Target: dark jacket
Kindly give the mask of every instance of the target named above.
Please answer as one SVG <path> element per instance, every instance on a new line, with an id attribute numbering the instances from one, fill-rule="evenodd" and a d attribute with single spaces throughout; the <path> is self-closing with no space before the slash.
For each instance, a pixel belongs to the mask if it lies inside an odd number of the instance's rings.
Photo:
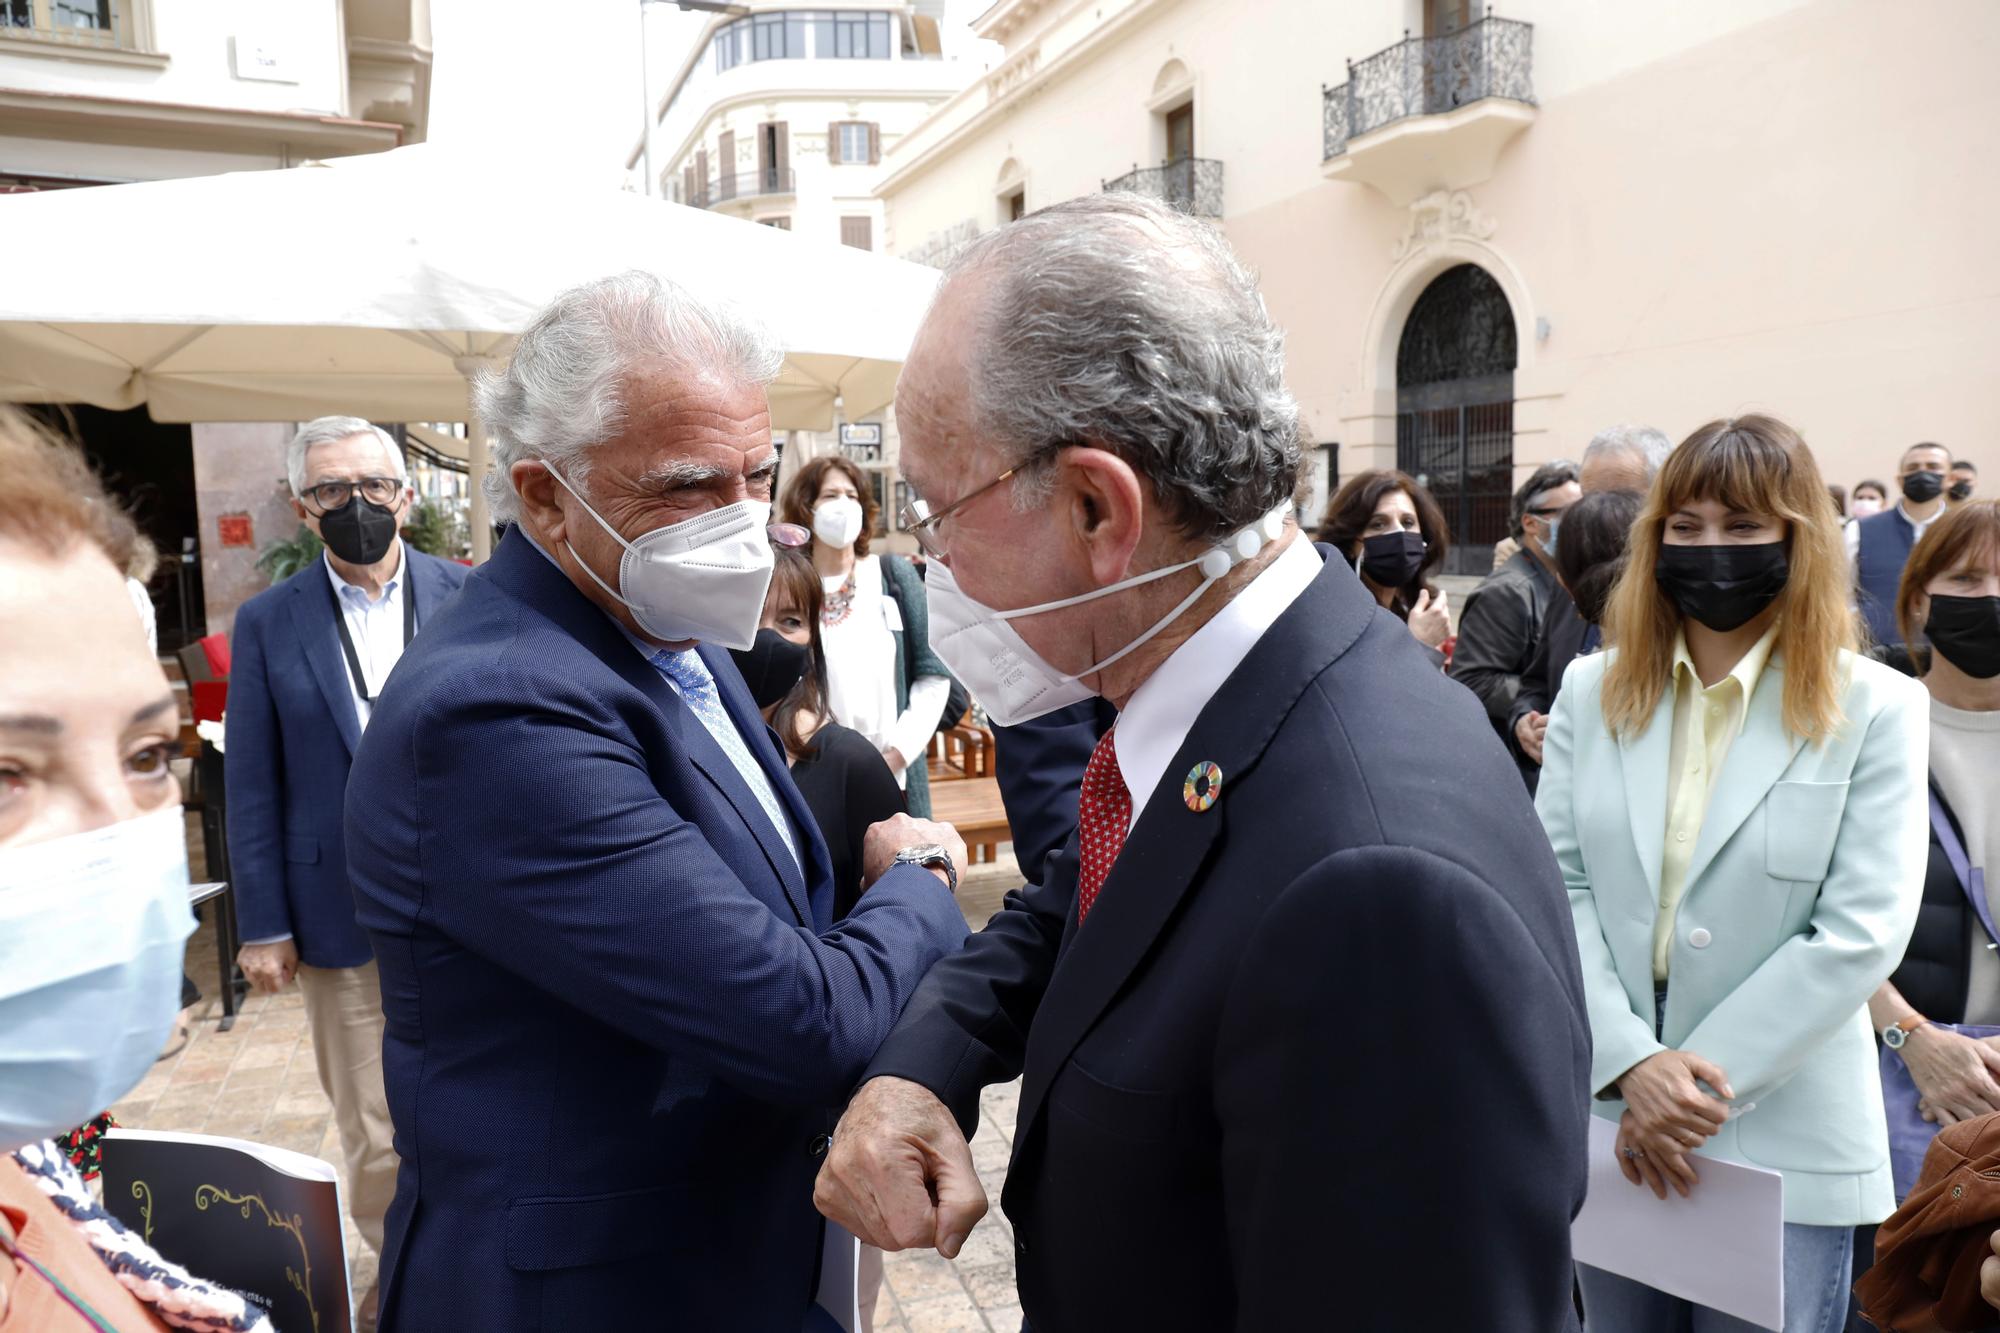
<path id="1" fill-rule="evenodd" d="M 966 934 L 957 906 L 928 870 L 892 867 L 836 927 L 828 853 L 727 651 L 701 647 L 724 707 L 777 793 L 799 849 L 795 860 L 737 769 L 691 709 L 615 625 L 516 529 L 406 653 L 362 740 L 348 792 L 348 852 L 359 916 L 376 947 L 385 1017 L 383 1072 L 401 1165 L 381 1260 L 384 1333 L 644 1328 L 798 1331 L 807 1318 L 823 1230 L 810 1198 L 826 1132 L 917 980 Z"/>
<path id="2" fill-rule="evenodd" d="M 242 604 L 234 620 L 224 765 L 230 874 L 242 939 L 255 940 L 291 935 L 303 964 L 323 968 L 360 967 L 372 958 L 370 943 L 355 918 L 343 839 L 343 802 L 352 756 L 362 734 L 336 622 L 337 613 L 326 564 L 317 558 L 297 574 Z M 427 628 L 467 577 L 466 567 L 423 554 L 403 544 L 414 587 L 417 628 Z"/>
<path id="3" fill-rule="evenodd" d="M 1592 626 L 1581 616 L 1574 601 L 1559 584 L 1548 600 L 1543 626 L 1530 662 L 1523 674 L 1507 723 L 1507 738 L 1511 750 L 1519 752 L 1513 733 L 1521 718 L 1531 713 L 1551 714 L 1565 672 L 1576 658 L 1584 654 L 1585 642 L 1602 637 L 1591 635 Z"/>
<path id="4" fill-rule="evenodd" d="M 905 797 L 882 754 L 861 734 L 836 723 L 825 724 L 811 739 L 804 754 L 793 763 L 790 772 L 827 845 L 835 893 L 833 912 L 835 921 L 847 917 L 862 894 L 863 846 L 868 827 L 906 811 Z"/>
<path id="5" fill-rule="evenodd" d="M 1934 1021 L 1956 1023 L 1964 1021 L 1968 1000 L 1970 951 L 1975 937 L 1984 942 L 1986 934 L 1933 829 L 1930 837 L 1922 900 L 1914 933 L 1902 961 L 1889 980 L 1917 1012 Z M 1959 826 L 1947 803 L 1944 810 L 1955 831 Z"/>
<path id="6" fill-rule="evenodd" d="M 963 950 L 934 967 L 870 1068 L 931 1087 L 971 1133 L 981 1086 L 1025 1074 L 1004 1206 L 1014 1225 L 1019 1296 L 1036 1333 L 1137 1329 L 1396 1329 L 1404 1333 L 1549 1333 L 1574 1328 L 1570 1226 L 1585 1194 L 1589 1040 L 1574 931 L 1558 868 L 1526 797 L 1472 697 L 1429 669 L 1408 631 L 1332 560 L 1266 633 L 1202 712 L 1137 821 L 1084 927 L 1076 925 L 1077 838 Z M 1189 767 L 1206 759 L 1222 771 L 1221 797 L 1204 811 L 1183 798 Z M 1437 1236 L 1452 1236 L 1449 1300 L 1412 1296 L 1438 1289 Z"/>
<path id="7" fill-rule="evenodd" d="M 1029 882 L 1040 882 L 1047 856 L 1062 849 L 1078 825 L 1081 777 L 1098 740 L 1114 724 L 1118 712 L 1106 699 L 1094 698 L 1026 722 L 992 729 L 995 739 L 995 771 L 1021 874 Z"/>
<path id="8" fill-rule="evenodd" d="M 1479 696 L 1494 729 L 1515 755 L 1521 772 L 1531 780 L 1535 765 L 1514 750 L 1510 720 L 1517 696 L 1541 638 L 1548 606 L 1561 589 L 1553 573 L 1524 549 L 1492 573 L 1473 591 L 1462 610 L 1449 674 Z"/>

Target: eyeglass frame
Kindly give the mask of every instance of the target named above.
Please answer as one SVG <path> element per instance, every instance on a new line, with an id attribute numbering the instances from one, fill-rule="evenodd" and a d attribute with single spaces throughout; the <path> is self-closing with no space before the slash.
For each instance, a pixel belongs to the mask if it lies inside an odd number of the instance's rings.
<path id="1" fill-rule="evenodd" d="M 925 503 L 914 494 L 898 506 L 897 515 L 900 529 L 914 537 L 923 553 L 929 558 L 948 559 L 949 543 L 940 541 L 935 531 L 935 525 L 1002 483 L 1045 464 L 1055 450 L 1038 450 L 996 477 L 934 513 L 917 513 L 917 505 Z"/>
<path id="2" fill-rule="evenodd" d="M 392 488 L 390 502 L 370 501 L 379 505 L 393 502 L 394 497 L 408 488 L 407 480 L 398 476 L 370 476 L 357 479 L 332 479 L 310 484 L 296 497 L 303 505 L 309 496 L 318 504 L 321 498 L 316 493 L 324 486 L 344 486 L 347 492 L 345 498 L 333 505 L 320 504 L 318 510 L 308 509 L 316 518 L 345 509 L 365 487 L 375 483 L 385 483 Z"/>

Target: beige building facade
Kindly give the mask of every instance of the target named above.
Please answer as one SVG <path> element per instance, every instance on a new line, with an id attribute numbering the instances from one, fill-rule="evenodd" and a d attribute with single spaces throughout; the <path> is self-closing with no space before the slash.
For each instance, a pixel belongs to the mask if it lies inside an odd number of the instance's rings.
<path id="1" fill-rule="evenodd" d="M 1698 0 L 1658 7 L 1576 0 L 1518 0 L 1497 14 L 1457 0 L 999 0 L 973 27 L 1005 48 L 1004 60 L 887 151 L 880 189 L 889 252 L 938 263 L 966 239 L 1031 209 L 1108 187 L 1139 188 L 1214 218 L 1260 275 L 1267 302 L 1288 334 L 1290 376 L 1316 471 L 1315 516 L 1332 478 L 1400 462 L 1440 494 L 1471 570 L 1505 527 L 1505 493 L 1536 464 L 1578 454 L 1594 430 L 1628 420 L 1655 424 L 1677 438 L 1713 416 L 1769 410 L 1802 429 L 1832 483 L 1888 474 L 1906 443 L 1935 438 L 1989 468 L 2000 463 L 2000 402 L 1990 389 L 2000 341 L 2000 254 L 1985 233 L 2000 193 L 1991 164 L 2000 158 L 2000 7 L 1978 0 Z"/>

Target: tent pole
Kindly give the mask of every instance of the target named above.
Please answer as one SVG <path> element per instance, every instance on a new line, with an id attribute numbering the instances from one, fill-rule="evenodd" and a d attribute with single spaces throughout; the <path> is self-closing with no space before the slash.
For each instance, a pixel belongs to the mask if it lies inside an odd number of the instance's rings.
<path id="1" fill-rule="evenodd" d="M 466 414 L 468 468 L 470 481 L 469 510 L 471 557 L 475 565 L 483 564 L 491 555 L 491 527 L 484 481 L 490 470 L 490 457 L 487 439 L 476 409 L 469 407 Z"/>

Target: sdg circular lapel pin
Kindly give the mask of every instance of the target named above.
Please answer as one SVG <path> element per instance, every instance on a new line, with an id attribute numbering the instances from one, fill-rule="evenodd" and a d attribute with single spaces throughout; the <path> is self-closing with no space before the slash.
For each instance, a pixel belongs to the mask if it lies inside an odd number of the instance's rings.
<path id="1" fill-rule="evenodd" d="M 1223 774 L 1217 765 L 1209 760 L 1197 764 L 1190 770 L 1184 783 L 1183 798 L 1188 809 L 1197 814 L 1207 812 L 1216 804 L 1222 788 Z"/>

